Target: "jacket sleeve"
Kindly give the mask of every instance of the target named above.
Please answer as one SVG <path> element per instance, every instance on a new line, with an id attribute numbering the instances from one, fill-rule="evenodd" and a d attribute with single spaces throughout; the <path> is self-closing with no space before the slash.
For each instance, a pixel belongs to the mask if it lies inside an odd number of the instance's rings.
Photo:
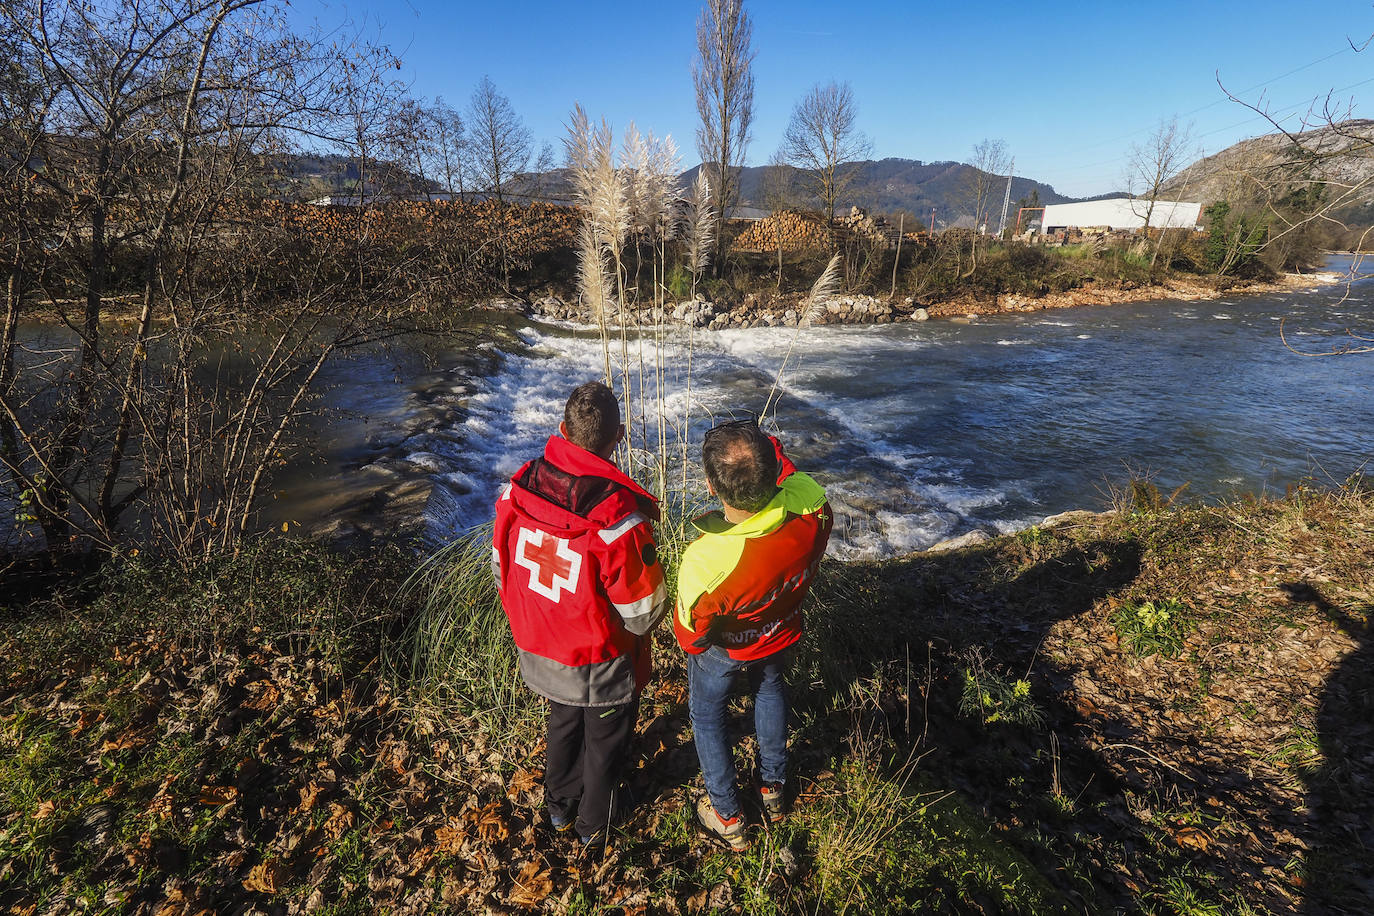
<path id="1" fill-rule="evenodd" d="M 601 583 L 614 609 L 620 616 L 627 630 L 636 635 L 645 635 L 662 620 L 668 609 L 669 597 L 649 518 L 641 513 L 635 512 L 618 523 L 592 535 L 599 557 Z"/>

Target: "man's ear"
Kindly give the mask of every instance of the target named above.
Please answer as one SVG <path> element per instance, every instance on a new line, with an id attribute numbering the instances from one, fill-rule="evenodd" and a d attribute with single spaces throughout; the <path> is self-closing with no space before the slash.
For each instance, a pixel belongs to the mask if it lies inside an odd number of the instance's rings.
<path id="1" fill-rule="evenodd" d="M 561 436 L 567 440 L 568 436 L 565 421 L 560 421 L 558 427 L 558 431 Z"/>
<path id="2" fill-rule="evenodd" d="M 713 497 L 717 496 L 714 488 L 709 479 L 706 481 L 707 485 L 708 494 Z"/>

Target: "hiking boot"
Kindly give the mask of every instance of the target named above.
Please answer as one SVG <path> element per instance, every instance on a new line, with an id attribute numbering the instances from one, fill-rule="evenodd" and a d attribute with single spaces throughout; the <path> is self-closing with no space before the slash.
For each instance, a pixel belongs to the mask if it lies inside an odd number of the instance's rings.
<path id="1" fill-rule="evenodd" d="M 785 784 L 777 784 L 759 783 L 758 790 L 767 823 L 774 825 L 781 824 L 787 817 L 785 790 Z"/>
<path id="2" fill-rule="evenodd" d="M 575 802 L 564 807 L 546 806 L 552 828 L 557 834 L 565 834 L 573 828 L 576 819 L 577 807 Z"/>
<path id="3" fill-rule="evenodd" d="M 750 843 L 747 833 L 747 826 L 741 813 L 729 819 L 724 818 L 715 810 L 708 795 L 702 795 L 697 804 L 697 817 L 702 826 L 713 835 L 722 840 L 734 851 L 743 851 L 749 848 Z"/>

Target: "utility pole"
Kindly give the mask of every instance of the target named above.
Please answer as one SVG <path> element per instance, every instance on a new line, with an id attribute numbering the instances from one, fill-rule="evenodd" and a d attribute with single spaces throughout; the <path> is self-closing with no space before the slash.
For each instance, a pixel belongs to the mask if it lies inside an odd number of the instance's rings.
<path id="1" fill-rule="evenodd" d="M 1012 159 L 1009 169 L 1009 173 L 1007 177 L 1007 182 L 998 233 L 999 238 L 1005 229 L 1009 206 L 1013 175 L 1014 175 L 1014 159 Z"/>

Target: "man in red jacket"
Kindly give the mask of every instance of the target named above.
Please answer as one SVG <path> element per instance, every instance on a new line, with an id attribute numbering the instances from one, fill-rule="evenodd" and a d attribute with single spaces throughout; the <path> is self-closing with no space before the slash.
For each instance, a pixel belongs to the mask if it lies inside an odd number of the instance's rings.
<path id="1" fill-rule="evenodd" d="M 693 520 L 701 536 L 686 548 L 679 571 L 675 635 L 688 656 L 689 710 L 707 794 L 697 803 L 698 818 L 705 827 L 738 851 L 748 848 L 745 820 L 735 785 L 735 769 L 726 727 L 727 706 L 737 677 L 743 674 L 754 700 L 754 719 L 760 759 L 757 786 L 764 813 L 771 824 L 784 820 L 787 755 L 787 704 L 785 675 L 789 648 L 803 636 L 802 604 L 827 545 L 833 518 L 823 489 L 787 459 L 778 440 L 764 434 L 753 419 L 721 424 L 707 432 L 703 446 L 703 463 L 710 492 L 721 499 L 722 509 Z"/>
<path id="2" fill-rule="evenodd" d="M 549 438 L 543 457 L 530 461 L 515 474 L 497 501 L 493 553 L 500 596 L 519 652 L 521 675 L 529 688 L 549 700 L 545 789 L 551 823 L 560 833 L 574 826 L 585 841 L 609 827 L 617 786 L 637 714 L 638 698 L 650 674 L 650 632 L 667 611 L 668 597 L 651 525 L 660 518 L 656 500 L 609 460 L 625 432 L 616 398 L 606 385 L 595 382 L 580 386 L 569 396 L 558 435 Z"/>

